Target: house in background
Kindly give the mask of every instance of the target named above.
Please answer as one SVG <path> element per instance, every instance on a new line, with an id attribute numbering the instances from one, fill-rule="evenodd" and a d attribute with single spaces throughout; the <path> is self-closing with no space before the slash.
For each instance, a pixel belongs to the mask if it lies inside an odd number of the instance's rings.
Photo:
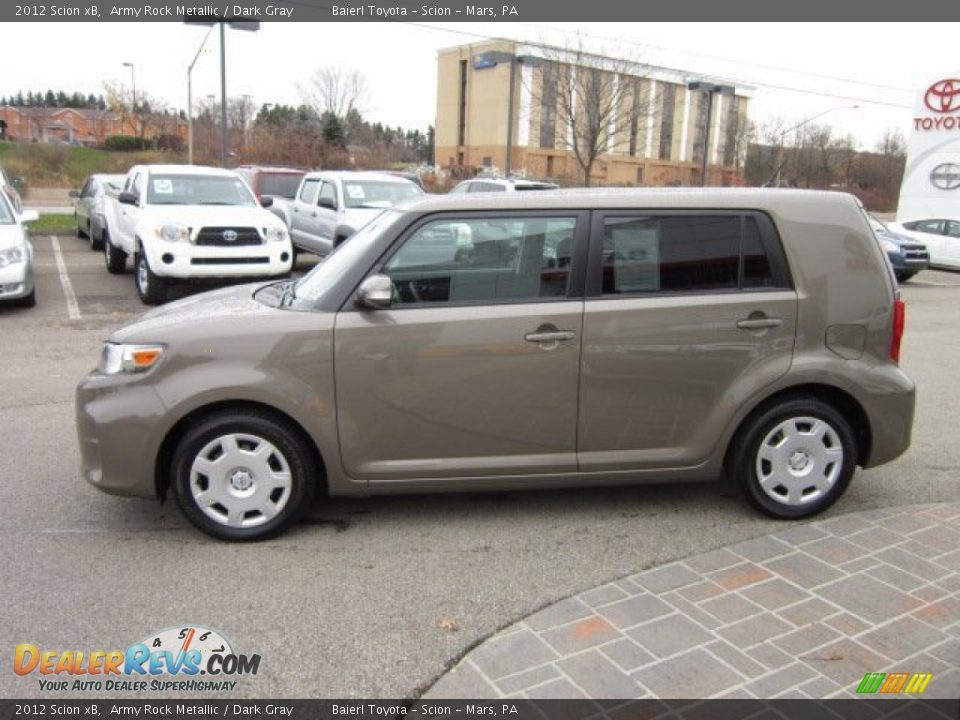
<path id="1" fill-rule="evenodd" d="M 13 141 L 50 143 L 61 142 L 91 146 L 102 146 L 108 137 L 118 135 L 139 136 L 143 121 L 143 136 L 149 140 L 162 135 L 175 135 L 185 139 L 187 135 L 187 122 L 175 113 L 142 113 L 135 118 L 130 115 L 96 109 L 59 108 L 51 107 L 22 107 L 7 105 L 0 108 L 0 127 L 5 127 L 5 139 Z"/>

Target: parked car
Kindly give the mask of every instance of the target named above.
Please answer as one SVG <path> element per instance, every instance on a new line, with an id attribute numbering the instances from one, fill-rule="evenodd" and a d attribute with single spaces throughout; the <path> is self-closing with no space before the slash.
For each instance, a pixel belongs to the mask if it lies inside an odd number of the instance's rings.
<path id="1" fill-rule="evenodd" d="M 23 179 L 18 177 L 10 177 L 6 172 L 2 166 L 0 166 L 0 190 L 6 195 L 12 206 L 15 212 L 20 213 L 22 210 L 22 199 L 20 195 L 19 190 L 23 183 Z"/>
<path id="2" fill-rule="evenodd" d="M 384 173 L 345 171 L 324 171 L 305 174 L 294 201 L 274 201 L 279 213 L 286 223 L 295 247 L 319 255 L 326 255 L 382 211 L 400 201 L 422 197 L 424 193 L 420 187 L 407 179 Z"/>
<path id="3" fill-rule="evenodd" d="M 493 177 L 489 178 L 476 178 L 463 181 L 449 191 L 451 193 L 498 192 L 510 192 L 544 190 L 551 190 L 556 189 L 560 186 L 550 182 L 509 177 L 503 178 Z"/>
<path id="4" fill-rule="evenodd" d="M 34 257 L 33 249 L 25 224 L 39 219 L 35 210 L 26 210 L 21 213 L 16 211 L 9 197 L 0 191 L 0 304 L 14 304 L 27 307 L 35 306 L 36 299 L 33 267 Z"/>
<path id="5" fill-rule="evenodd" d="M 898 366 L 905 311 L 886 261 L 855 197 L 829 192 L 683 189 L 432 197 L 384 211 L 302 279 L 224 289 L 172 303 L 113 333 L 104 346 L 99 367 L 79 383 L 76 402 L 83 477 L 104 492 L 141 497 L 173 495 L 192 524 L 215 537 L 245 541 L 279 532 L 308 507 L 316 491 L 337 495 L 707 480 L 727 475 L 759 509 L 777 517 L 802 518 L 827 509 L 845 490 L 856 468 L 891 462 L 910 446 L 915 386 Z M 494 244 L 482 254 L 461 254 L 465 241 Z"/>
<path id="6" fill-rule="evenodd" d="M 960 269 L 960 217 L 956 218 L 921 218 L 903 222 L 891 223 L 888 227 L 895 232 L 902 234 L 926 245 L 929 253 L 929 266 L 945 269 Z"/>
<path id="7" fill-rule="evenodd" d="M 120 193 L 115 198 L 108 192 L 104 204 L 103 245 L 107 270 L 112 273 L 123 273 L 128 255 L 134 258 L 136 290 L 143 303 L 154 305 L 166 302 L 168 285 L 173 282 L 217 278 L 253 278 L 287 276 L 292 266 L 292 250 L 288 233 L 282 222 L 258 203 L 245 182 L 235 172 L 217 168 L 181 165 L 143 165 L 133 167 L 127 175 Z"/>
<path id="8" fill-rule="evenodd" d="M 78 237 L 88 239 L 92 250 L 102 250 L 104 221 L 104 204 L 108 191 L 112 191 L 114 195 L 118 194 L 125 181 L 126 176 L 121 174 L 93 174 L 87 178 L 81 189 L 70 191 L 70 197 L 75 198 L 75 215 L 76 233 Z"/>
<path id="9" fill-rule="evenodd" d="M 263 195 L 291 200 L 295 198 L 301 181 L 307 170 L 294 168 L 245 165 L 235 168 L 236 173 L 245 180 L 259 200 Z"/>
<path id="10" fill-rule="evenodd" d="M 874 216 L 868 214 L 868 220 L 890 261 L 896 277 L 899 282 L 905 282 L 929 266 L 930 256 L 926 246 L 910 237 L 890 230 L 887 225 Z"/>

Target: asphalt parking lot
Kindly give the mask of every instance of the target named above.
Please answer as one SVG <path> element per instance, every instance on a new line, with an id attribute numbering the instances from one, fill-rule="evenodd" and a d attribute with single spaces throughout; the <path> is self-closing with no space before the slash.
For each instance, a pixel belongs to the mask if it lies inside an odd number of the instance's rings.
<path id="1" fill-rule="evenodd" d="M 117 326 L 142 312 L 130 275 L 108 276 L 101 257 L 76 237 L 36 237 L 38 303 L 34 309 L 0 309 L 0 637 L 8 660 L 16 643 L 33 643 L 44 649 L 108 650 L 124 648 L 165 627 L 198 624 L 221 630 L 239 652 L 263 656 L 258 675 L 241 678 L 231 697 L 410 697 L 425 688 L 450 662 L 479 640 L 549 602 L 651 566 L 782 529 L 785 525 L 758 515 L 737 498 L 723 496 L 715 485 L 651 486 L 605 490 L 449 495 L 319 501 L 304 522 L 273 542 L 241 545 L 216 542 L 191 528 L 173 505 L 104 496 L 79 479 L 72 394 L 78 379 L 96 364 L 101 342 Z M 919 388 L 912 450 L 890 465 L 857 474 L 851 487 L 829 514 L 960 498 L 956 421 L 960 384 L 954 363 L 960 355 L 960 274 L 926 271 L 903 287 L 908 316 L 902 363 Z M 20 677 L 8 671 L 0 673 L 0 698 L 51 697 L 38 689 L 36 676 Z M 306 270 L 312 261 L 302 257 L 297 270 Z M 134 697 L 100 691 L 90 696 Z"/>

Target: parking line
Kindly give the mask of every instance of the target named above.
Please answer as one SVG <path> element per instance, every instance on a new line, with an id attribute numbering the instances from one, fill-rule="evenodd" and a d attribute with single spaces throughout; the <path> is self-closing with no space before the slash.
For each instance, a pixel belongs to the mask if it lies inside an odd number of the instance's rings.
<path id="1" fill-rule="evenodd" d="M 68 314 L 68 318 L 72 320 L 80 319 L 81 315 L 74 290 L 68 274 L 66 266 L 61 250 L 58 238 L 55 236 L 51 236 L 51 241 L 61 284 L 63 289 L 66 301 Z"/>

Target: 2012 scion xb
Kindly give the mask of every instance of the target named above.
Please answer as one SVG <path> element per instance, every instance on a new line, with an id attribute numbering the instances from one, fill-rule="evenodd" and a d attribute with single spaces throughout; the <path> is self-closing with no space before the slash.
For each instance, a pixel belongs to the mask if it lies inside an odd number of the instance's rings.
<path id="1" fill-rule="evenodd" d="M 894 460 L 910 445 L 915 386 L 897 365 L 905 312 L 884 256 L 857 200 L 845 194 L 786 190 L 579 191 L 505 195 L 467 194 L 424 199 L 387 209 L 303 279 L 225 289 L 175 302 L 113 333 L 104 346 L 100 365 L 79 384 L 76 406 L 83 476 L 103 492 L 146 497 L 173 495 L 190 521 L 212 536 L 235 540 L 268 537 L 293 522 L 318 491 L 332 495 L 596 485 L 731 478 L 757 508 L 778 517 L 801 518 L 828 508 L 845 490 L 857 466 L 870 467 Z"/>

